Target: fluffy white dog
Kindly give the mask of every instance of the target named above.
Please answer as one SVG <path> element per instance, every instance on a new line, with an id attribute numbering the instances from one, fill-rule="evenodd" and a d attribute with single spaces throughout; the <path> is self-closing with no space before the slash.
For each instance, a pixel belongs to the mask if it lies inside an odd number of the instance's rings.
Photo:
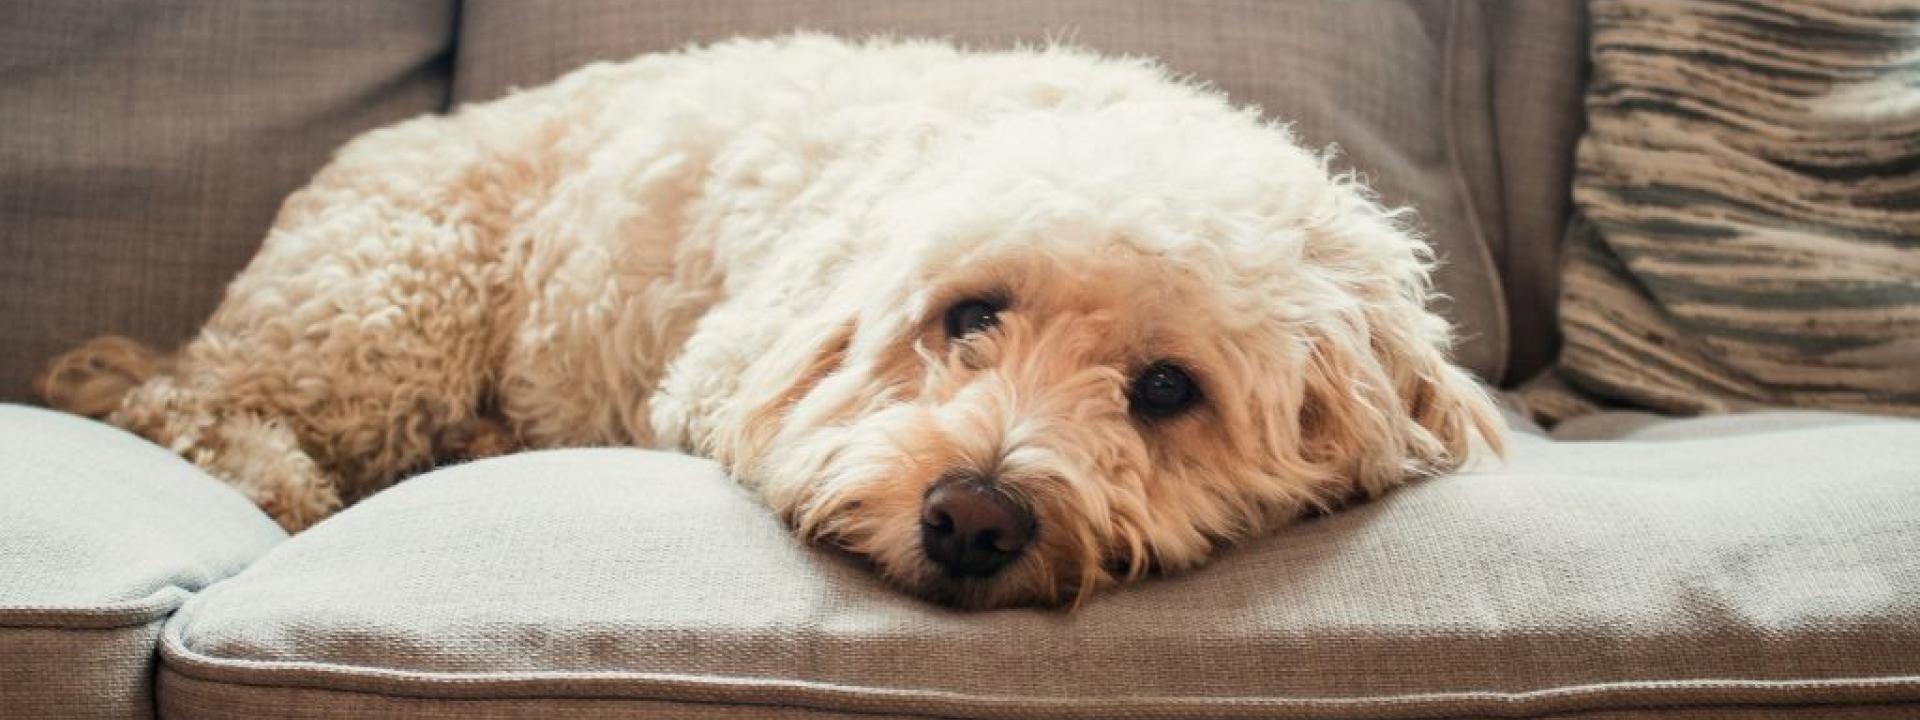
<path id="1" fill-rule="evenodd" d="M 1447 359 L 1449 325 L 1429 310 L 1428 250 L 1405 222 L 1274 124 L 1147 61 L 1108 59 L 1063 47 L 983 54 L 932 42 L 842 42 L 804 35 L 589 66 L 545 87 L 362 135 L 285 204 L 270 234 L 197 339 L 169 358 L 108 337 L 55 360 L 38 384 L 51 405 L 105 418 L 171 448 L 245 492 L 289 529 L 299 529 L 440 459 L 523 447 L 626 445 L 682 449 L 717 459 L 802 535 L 865 556 L 898 587 L 962 607 L 1073 602 L 1117 581 L 1199 565 L 1219 546 L 1417 477 L 1449 471 L 1500 439 L 1488 395 Z"/>

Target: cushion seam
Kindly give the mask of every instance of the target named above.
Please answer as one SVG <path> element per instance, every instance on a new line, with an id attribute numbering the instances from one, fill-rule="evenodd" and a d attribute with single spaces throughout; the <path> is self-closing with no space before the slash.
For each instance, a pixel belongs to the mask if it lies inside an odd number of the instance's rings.
<path id="1" fill-rule="evenodd" d="M 144 626 L 167 617 L 177 610 L 193 593 L 179 586 L 168 585 L 143 598 L 97 605 L 21 604 L 15 605 L 0 605 L 0 628 L 36 628 L 105 629 Z"/>

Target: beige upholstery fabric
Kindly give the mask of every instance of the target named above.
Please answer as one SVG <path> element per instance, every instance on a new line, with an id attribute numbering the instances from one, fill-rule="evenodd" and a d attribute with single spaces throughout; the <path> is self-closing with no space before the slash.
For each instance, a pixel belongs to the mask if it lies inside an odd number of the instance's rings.
<path id="1" fill-rule="evenodd" d="M 32 374 L 49 358 L 96 334 L 118 333 L 169 346 L 187 338 L 212 310 L 224 285 L 254 253 L 283 197 L 306 181 L 338 144 L 360 131 L 445 106 L 454 15 L 451 1 L 306 0 L 9 0 L 0 9 L 0 400 L 23 400 Z"/>
<path id="2" fill-rule="evenodd" d="M 1815 428 L 1835 428 L 1858 424 L 1871 425 L 1885 423 L 1881 416 L 1842 414 L 1811 411 L 1788 411 L 1708 416 L 1677 423 L 1667 417 L 1645 412 L 1611 411 L 1581 416 L 1556 425 L 1550 434 L 1553 439 L 1565 441 L 1667 441 L 1770 433 Z"/>
<path id="3" fill-rule="evenodd" d="M 1486 145 L 1463 149 L 1462 157 L 1494 157 L 1498 162 L 1499 192 L 1501 207 L 1499 234 L 1489 233 L 1496 265 L 1504 284 L 1512 344 L 1506 381 L 1511 386 L 1534 376 L 1551 363 L 1558 348 L 1556 307 L 1559 291 L 1560 250 L 1571 204 L 1570 187 L 1574 163 L 1574 146 L 1582 126 L 1581 100 L 1585 87 L 1585 2 L 1515 0 L 1487 4 L 1494 139 Z"/>
<path id="4" fill-rule="evenodd" d="M 151 717 L 152 662 L 162 621 L 191 593 L 236 572 L 286 535 L 242 497 L 163 449 L 115 429 L 79 418 L 15 405 L 0 405 L 0 717 L 37 718 Z"/>
<path id="5" fill-rule="evenodd" d="M 941 36 L 986 47 L 1063 37 L 1106 52 L 1145 54 L 1216 84 L 1240 102 L 1261 105 L 1273 116 L 1295 122 L 1300 135 L 1311 145 L 1340 144 L 1348 164 L 1367 173 L 1388 202 L 1415 206 L 1445 260 L 1438 286 L 1453 298 L 1450 314 L 1462 327 L 1461 359 L 1484 377 L 1500 378 L 1508 345 L 1504 304 L 1466 182 L 1493 176 L 1464 170 L 1456 160 L 1462 153 L 1488 161 L 1491 138 L 1483 133 L 1466 139 L 1471 148 L 1456 148 L 1456 125 L 1448 120 L 1456 63 L 1463 74 L 1486 68 L 1480 45 L 1455 43 L 1456 38 L 1480 36 L 1457 28 L 1483 21 L 1450 3 L 1321 1 L 1280 3 L 1143 0 L 1034 0 L 860 2 L 856 0 L 634 3 L 613 0 L 480 0 L 463 5 L 456 101 L 488 100 L 515 86 L 535 86 L 583 63 L 667 50 L 742 34 L 765 35 L 802 27 L 856 36 L 878 32 Z M 1465 114 L 1486 115 L 1483 73 L 1457 82 Z"/>
<path id="6" fill-rule="evenodd" d="M 1920 515 L 1920 422 L 1847 418 L 1787 430 L 1762 428 L 1672 429 L 1664 441 L 1559 444 L 1524 435 L 1508 465 L 1422 484 L 1230 552 L 1212 567 L 1101 597 L 1074 615 L 1028 609 L 968 615 L 928 605 L 885 588 L 855 563 L 796 545 L 755 501 L 701 460 L 626 450 L 555 451 L 462 465 L 408 481 L 283 544 L 243 574 L 195 596 L 165 628 L 161 705 L 188 717 L 305 717 L 334 712 L 434 717 L 628 711 L 753 706 L 964 717 L 1109 717 L 1125 713 L 1193 717 L 1444 717 L 1700 709 L 1731 717 L 1823 716 L 1822 705 L 1920 703 Z"/>

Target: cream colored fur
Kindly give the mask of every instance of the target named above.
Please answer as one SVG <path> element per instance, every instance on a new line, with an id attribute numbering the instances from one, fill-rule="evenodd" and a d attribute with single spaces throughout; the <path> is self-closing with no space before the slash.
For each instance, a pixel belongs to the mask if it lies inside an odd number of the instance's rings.
<path id="1" fill-rule="evenodd" d="M 842 42 L 802 35 L 589 66 L 541 88 L 365 134 L 287 201 L 265 243 L 196 340 L 164 360 L 116 340 L 97 342 L 56 361 L 40 382 L 51 404 L 101 416 L 171 448 L 245 492 L 296 531 L 432 462 L 477 448 L 627 445 L 681 449 L 717 458 L 805 537 L 861 554 L 901 588 L 963 606 L 1073 602 L 1110 583 L 1200 564 L 1219 547 L 1321 509 L 1460 466 L 1476 446 L 1498 445 L 1498 425 L 1486 393 L 1446 359 L 1449 326 L 1429 310 L 1428 251 L 1403 220 L 1276 125 L 1144 60 L 1105 59 L 1067 47 L 980 54 L 933 42 Z M 1035 510 L 1039 531 L 1032 550 L 990 579 L 945 578 L 919 554 L 919 504 L 931 482 L 956 467 L 980 473 Z M 1152 421 L 1129 409 L 1127 385 L 1149 363 L 1176 360 L 1197 379 L 1202 402 L 1177 417 Z M 961 341 L 946 337 L 941 318 L 953 303 L 986 296 L 1006 303 L 998 328 Z"/>

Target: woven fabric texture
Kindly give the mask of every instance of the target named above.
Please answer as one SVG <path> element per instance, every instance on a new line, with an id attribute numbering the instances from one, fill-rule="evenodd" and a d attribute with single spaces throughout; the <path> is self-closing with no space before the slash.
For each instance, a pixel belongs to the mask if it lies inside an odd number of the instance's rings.
<path id="1" fill-rule="evenodd" d="M 41 718 L 152 717 L 152 668 L 161 622 L 193 592 L 235 573 L 286 536 L 279 527 L 239 495 L 162 448 L 108 426 L 67 415 L 14 405 L 0 405 L 0 556 L 0 716 Z"/>
<path id="2" fill-rule="evenodd" d="M 960 614 L 891 591 L 855 562 L 797 545 L 756 501 L 704 461 L 632 450 L 550 451 L 448 468 L 401 484 L 285 543 L 241 575 L 195 596 L 165 628 L 162 705 L 250 708 L 276 718 L 343 709 L 432 713 L 678 703 L 760 704 L 825 711 L 968 717 L 1437 717 L 1748 706 L 1760 717 L 1797 705 L 1920 702 L 1920 569 L 1910 560 L 1920 552 L 1919 422 L 1864 418 L 1780 422 L 1763 415 L 1738 423 L 1622 443 L 1560 443 L 1520 436 L 1511 463 L 1421 484 L 1226 553 L 1214 566 L 1102 596 L 1072 615 L 1035 609 Z"/>
<path id="3" fill-rule="evenodd" d="M 305 0 L 12 0 L 0 4 L 0 259 L 0 402 L 26 399 L 33 374 L 51 358 L 98 334 L 121 334 L 169 348 L 189 338 L 214 308 L 226 284 L 252 256 L 284 198 L 322 165 L 338 145 L 362 131 L 444 107 L 450 85 L 453 1 Z"/>
<path id="4" fill-rule="evenodd" d="M 1920 416 L 1920 144 L 1920 95 L 1920 6 L 1912 2 L 1833 0 L 1758 3 L 1742 1 L 1602 0 L 1592 3 L 1594 78 L 1587 95 L 1589 131 L 1579 145 L 1575 198 L 1582 220 L 1571 234 L 1560 319 L 1565 340 L 1559 371 L 1568 384 L 1608 403 L 1679 413 L 1722 412 L 1764 406 L 1791 406 Z"/>

